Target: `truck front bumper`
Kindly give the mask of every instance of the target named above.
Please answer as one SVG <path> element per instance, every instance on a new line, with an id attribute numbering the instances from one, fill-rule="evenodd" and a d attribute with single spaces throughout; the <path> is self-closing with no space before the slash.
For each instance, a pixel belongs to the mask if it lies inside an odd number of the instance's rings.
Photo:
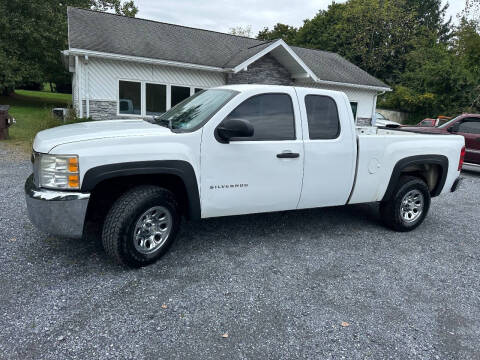
<path id="1" fill-rule="evenodd" d="M 46 233 L 57 236 L 67 238 L 82 238 L 84 225 L 90 194 L 86 193 L 65 191 L 58 191 L 39 188 L 34 185 L 33 174 L 26 180 L 25 187 L 25 194 L 28 213 L 31 221 L 37 228 Z"/>

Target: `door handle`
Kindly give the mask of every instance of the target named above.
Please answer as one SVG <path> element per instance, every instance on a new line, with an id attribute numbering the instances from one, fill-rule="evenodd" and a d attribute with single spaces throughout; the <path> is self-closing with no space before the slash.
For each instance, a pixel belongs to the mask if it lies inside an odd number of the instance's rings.
<path id="1" fill-rule="evenodd" d="M 301 155 L 298 153 L 288 152 L 284 152 L 276 155 L 278 159 L 279 158 L 297 158 Z"/>

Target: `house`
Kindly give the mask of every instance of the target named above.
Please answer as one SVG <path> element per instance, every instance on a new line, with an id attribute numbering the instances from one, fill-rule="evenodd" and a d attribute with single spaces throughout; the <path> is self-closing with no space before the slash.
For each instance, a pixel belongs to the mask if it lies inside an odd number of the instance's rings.
<path id="1" fill-rule="evenodd" d="M 335 53 L 290 46 L 282 40 L 266 41 L 195 28 L 69 7 L 67 11 L 68 17 L 68 50 L 63 51 L 64 60 L 73 76 L 73 103 L 80 117 L 91 117 L 95 119 L 112 119 L 126 117 L 147 117 L 162 113 L 189 96 L 203 89 L 228 84 L 255 83 L 305 86 L 344 91 L 350 100 L 358 124 L 369 124 L 375 112 L 377 96 L 391 88 Z"/>

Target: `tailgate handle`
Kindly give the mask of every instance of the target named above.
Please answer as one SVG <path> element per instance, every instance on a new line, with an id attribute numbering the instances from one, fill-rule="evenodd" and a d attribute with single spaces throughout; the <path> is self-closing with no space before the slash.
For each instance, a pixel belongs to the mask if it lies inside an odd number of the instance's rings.
<path id="1" fill-rule="evenodd" d="M 300 154 L 298 153 L 288 152 L 284 152 L 276 155 L 278 159 L 279 158 L 299 158 Z"/>

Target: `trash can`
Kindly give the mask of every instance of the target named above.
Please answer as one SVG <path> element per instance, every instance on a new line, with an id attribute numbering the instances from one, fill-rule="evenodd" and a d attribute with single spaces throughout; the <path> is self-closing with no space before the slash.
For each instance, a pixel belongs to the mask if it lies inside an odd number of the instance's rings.
<path id="1" fill-rule="evenodd" d="M 8 138 L 8 127 L 12 124 L 10 124 L 8 111 L 9 109 L 9 105 L 0 105 L 0 140 L 4 140 Z"/>

